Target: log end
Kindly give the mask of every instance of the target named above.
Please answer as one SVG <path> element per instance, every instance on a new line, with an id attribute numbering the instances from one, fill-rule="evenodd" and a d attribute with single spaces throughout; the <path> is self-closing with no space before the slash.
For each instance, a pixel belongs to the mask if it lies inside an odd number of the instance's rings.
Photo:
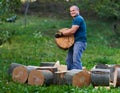
<path id="1" fill-rule="evenodd" d="M 89 72 L 84 70 L 78 73 L 73 76 L 72 85 L 74 86 L 81 87 L 85 86 L 89 86 L 91 82 L 91 77 Z"/>
<path id="2" fill-rule="evenodd" d="M 25 83 L 27 81 L 28 75 L 27 69 L 23 66 L 19 66 L 17 67 L 13 70 L 12 77 L 13 81 L 16 81 L 21 83 Z"/>
<path id="3" fill-rule="evenodd" d="M 32 70 L 29 74 L 28 80 L 28 84 L 31 85 L 43 85 L 44 83 L 44 76 L 41 72 L 40 70 Z"/>

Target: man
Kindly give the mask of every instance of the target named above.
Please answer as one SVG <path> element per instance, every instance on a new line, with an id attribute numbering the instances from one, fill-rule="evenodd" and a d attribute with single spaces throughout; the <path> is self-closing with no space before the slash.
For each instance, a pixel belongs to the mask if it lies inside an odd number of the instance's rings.
<path id="1" fill-rule="evenodd" d="M 73 17 L 72 27 L 69 29 L 61 33 L 62 32 L 56 33 L 55 37 L 58 38 L 64 36 L 68 36 L 74 34 L 75 40 L 74 44 L 73 46 L 69 48 L 67 57 L 66 61 L 67 65 L 67 69 L 69 70 L 76 69 L 82 69 L 82 64 L 81 59 L 83 51 L 86 49 L 87 42 L 86 44 L 87 41 L 86 36 L 86 24 L 83 17 L 80 15 L 78 6 L 74 5 L 70 7 L 70 13 L 71 17 Z"/>

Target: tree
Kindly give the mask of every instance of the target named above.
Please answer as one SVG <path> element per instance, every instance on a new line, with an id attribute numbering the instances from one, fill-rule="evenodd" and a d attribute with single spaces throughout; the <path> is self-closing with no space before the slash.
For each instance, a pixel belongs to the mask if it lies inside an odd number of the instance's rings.
<path id="1" fill-rule="evenodd" d="M 1 0 L 0 3 L 0 11 L 1 9 L 0 14 L 0 20 L 3 20 L 1 21 L 6 20 L 6 18 L 8 18 L 14 15 L 16 10 L 20 7 L 21 3 L 21 0 Z"/>

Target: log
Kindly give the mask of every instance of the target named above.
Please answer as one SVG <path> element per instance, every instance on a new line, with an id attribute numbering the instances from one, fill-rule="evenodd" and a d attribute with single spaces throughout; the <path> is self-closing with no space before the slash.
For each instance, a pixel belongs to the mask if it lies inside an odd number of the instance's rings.
<path id="1" fill-rule="evenodd" d="M 92 85 L 95 86 L 109 86 L 110 76 L 110 69 L 92 69 L 91 74 Z"/>
<path id="2" fill-rule="evenodd" d="M 66 73 L 64 77 L 66 82 L 65 83 L 69 85 L 72 85 L 78 87 L 89 86 L 91 82 L 91 80 L 90 73 L 88 71 L 84 70 L 77 70 L 73 69 L 75 70 L 71 70 Z"/>
<path id="3" fill-rule="evenodd" d="M 53 84 L 53 78 L 54 76 L 52 72 L 48 70 L 32 70 L 29 75 L 28 80 L 28 84 L 31 85 L 41 85 L 41 86 L 45 84 L 48 85 Z"/>
<path id="4" fill-rule="evenodd" d="M 55 38 L 55 41 L 58 47 L 60 47 L 60 48 L 65 50 L 69 48 L 73 45 L 74 41 L 74 35 L 69 35 L 71 36 L 64 36 L 59 38 Z M 63 32 L 67 30 L 68 30 L 68 28 L 64 28 L 62 29 L 61 29 L 57 32 Z"/>
<path id="5" fill-rule="evenodd" d="M 26 82 L 28 78 L 28 76 L 31 70 L 37 69 L 37 67 L 35 66 L 19 66 L 15 68 L 14 69 L 12 73 L 12 77 L 13 81 L 15 81 L 21 83 L 26 83 Z"/>
<path id="6" fill-rule="evenodd" d="M 21 66 L 17 66 L 19 67 L 14 68 L 12 75 L 12 80 L 16 82 L 23 83 L 25 83 L 27 80 L 28 76 L 28 72 L 26 68 L 27 67 Z"/>
<path id="7" fill-rule="evenodd" d="M 114 76 L 115 68 L 118 67 L 120 67 L 120 65 L 114 64 L 97 64 L 96 67 L 95 65 L 93 69 L 110 69 L 110 82 L 112 82 L 113 84 Z"/>
<path id="8" fill-rule="evenodd" d="M 61 85 L 65 84 L 65 80 L 64 76 L 67 71 L 58 71 L 54 73 L 54 84 Z"/>
<path id="9" fill-rule="evenodd" d="M 55 62 L 41 62 L 40 64 L 41 68 L 43 66 L 54 66 L 55 64 Z"/>
<path id="10" fill-rule="evenodd" d="M 120 68 L 116 68 L 115 71 L 114 75 L 114 79 L 113 86 L 116 87 L 120 86 Z"/>
<path id="11" fill-rule="evenodd" d="M 8 69 L 8 75 L 12 75 L 12 73 L 14 69 L 15 68 L 19 66 L 24 66 L 24 65 L 16 63 L 11 63 Z"/>

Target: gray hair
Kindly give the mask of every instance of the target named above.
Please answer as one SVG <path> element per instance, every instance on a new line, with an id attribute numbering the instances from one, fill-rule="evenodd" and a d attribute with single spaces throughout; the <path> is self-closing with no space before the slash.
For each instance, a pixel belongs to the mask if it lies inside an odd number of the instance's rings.
<path id="1" fill-rule="evenodd" d="M 73 7 L 79 11 L 79 7 L 77 5 L 73 5 L 69 8 Z"/>

